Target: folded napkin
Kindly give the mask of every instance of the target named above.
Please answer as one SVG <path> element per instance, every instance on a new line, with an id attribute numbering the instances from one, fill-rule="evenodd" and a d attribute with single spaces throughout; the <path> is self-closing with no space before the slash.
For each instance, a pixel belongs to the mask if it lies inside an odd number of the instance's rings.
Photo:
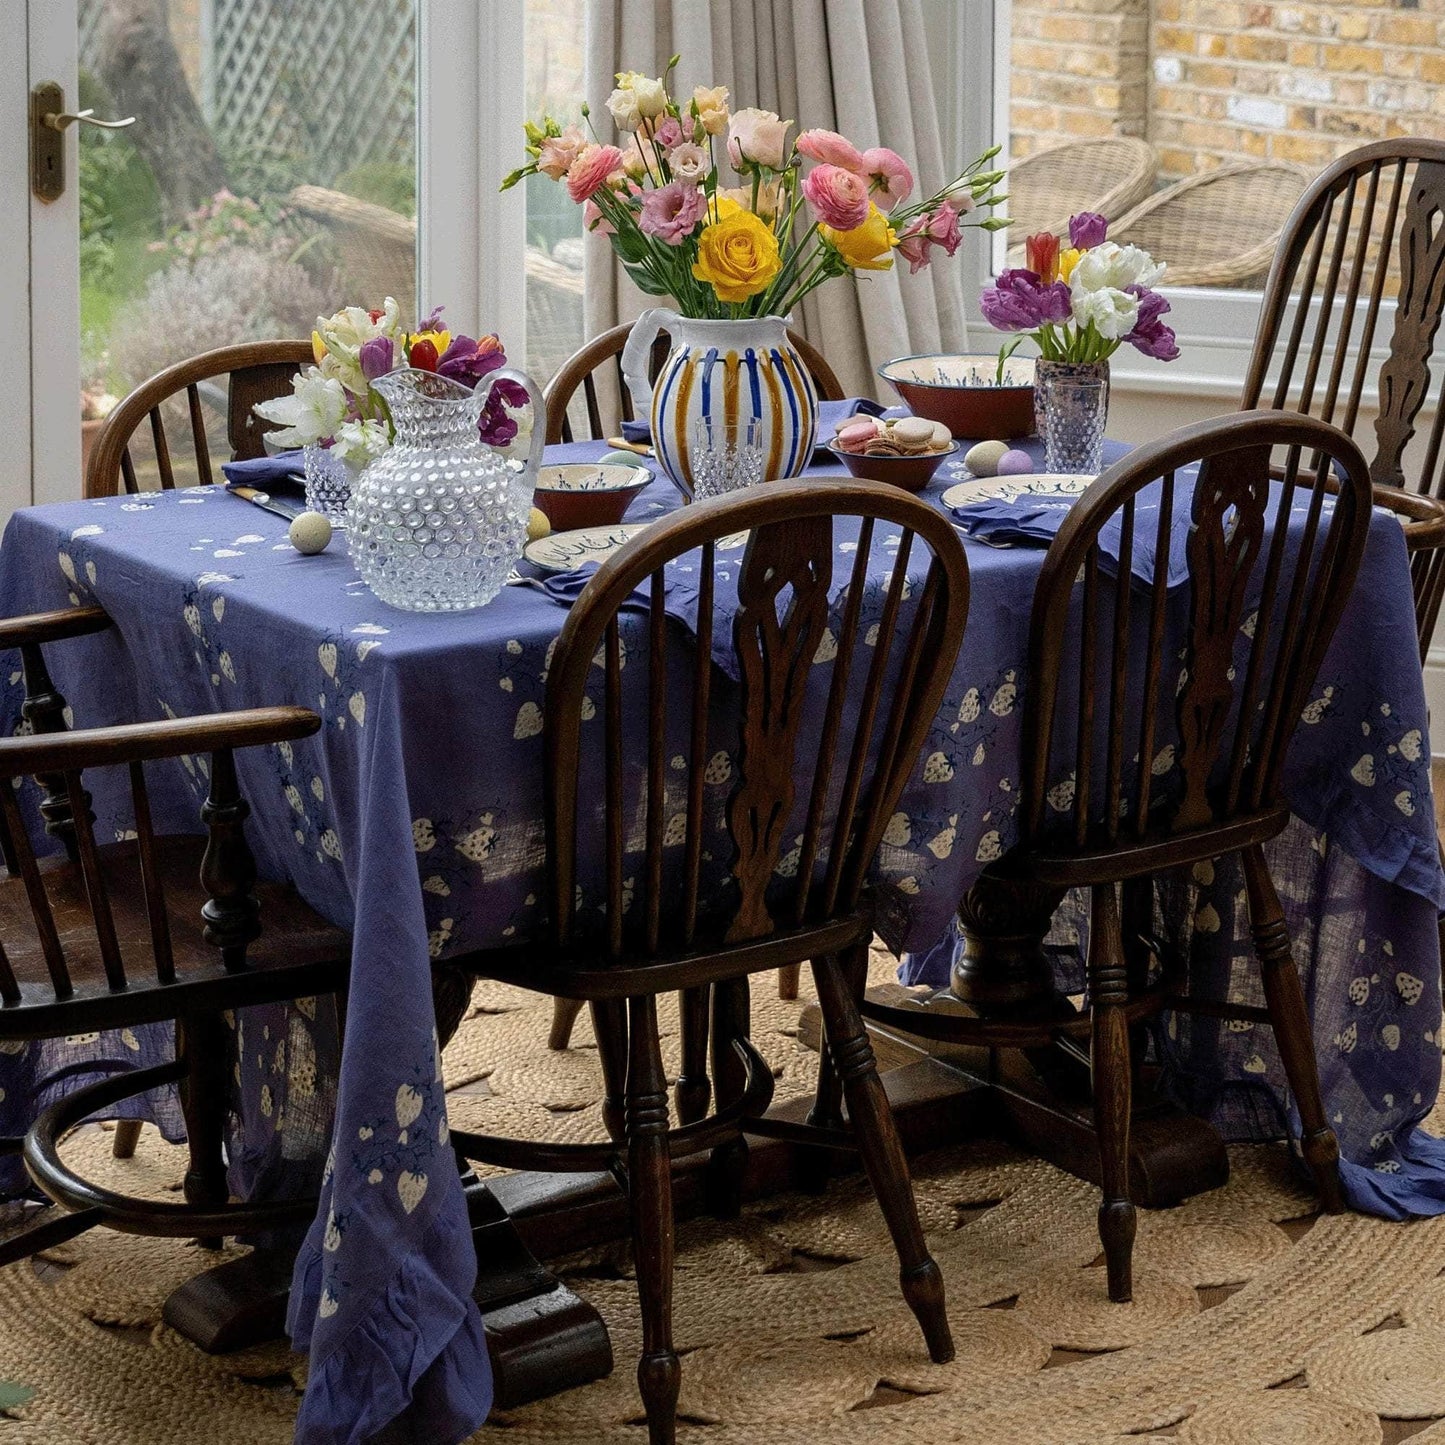
<path id="1" fill-rule="evenodd" d="M 1011 500 L 988 500 L 952 508 L 952 514 L 969 536 L 994 545 L 1018 544 L 1048 546 L 1079 497 L 1048 495 L 1023 495 Z M 1132 549 L 1132 574 L 1146 585 L 1153 582 L 1161 496 L 1161 483 L 1155 482 L 1141 490 L 1136 497 Z M 1188 580 L 1187 548 L 1193 485 L 1192 480 L 1176 486 L 1171 517 L 1167 585 L 1172 589 Z M 1099 532 L 1099 550 L 1105 561 L 1117 565 L 1122 539 L 1122 517 L 1116 512 Z"/>
<path id="2" fill-rule="evenodd" d="M 513 580 L 543 593 L 561 606 L 570 607 L 579 600 L 586 586 L 595 574 L 600 564 L 590 560 L 572 569 L 530 575 L 519 570 Z M 651 584 L 649 579 L 632 590 L 620 608 L 624 611 L 646 611 L 650 608 Z M 664 581 L 665 593 L 671 589 Z"/>
<path id="3" fill-rule="evenodd" d="M 835 401 L 824 401 L 819 403 L 818 449 L 823 448 L 832 440 L 839 422 L 855 415 L 881 416 L 885 409 L 875 400 L 865 397 L 853 397 Z M 646 420 L 623 421 L 622 434 L 627 441 L 635 443 L 651 443 L 650 422 Z"/>
<path id="4" fill-rule="evenodd" d="M 227 490 L 235 495 L 276 515 L 292 519 L 306 510 L 303 453 L 298 449 L 269 456 L 221 463 Z"/>

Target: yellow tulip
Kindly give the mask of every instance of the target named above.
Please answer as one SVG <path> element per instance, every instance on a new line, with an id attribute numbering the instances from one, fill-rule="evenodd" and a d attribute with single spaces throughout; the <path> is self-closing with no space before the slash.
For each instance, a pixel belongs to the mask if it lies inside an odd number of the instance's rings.
<path id="1" fill-rule="evenodd" d="M 691 269 L 694 277 L 711 285 L 720 301 L 740 302 L 764 290 L 781 269 L 781 259 L 776 238 L 771 228 L 752 213 L 738 209 L 704 228 L 699 239 L 697 260 Z"/>
<path id="2" fill-rule="evenodd" d="M 835 248 L 852 269 L 887 270 L 893 266 L 892 250 L 898 238 L 886 215 L 875 205 L 870 203 L 869 215 L 860 226 L 847 231 L 839 231 L 825 225 L 819 225 L 819 233 L 827 244 Z"/>
<path id="3" fill-rule="evenodd" d="M 311 336 L 313 354 L 316 364 L 320 365 L 327 353 L 327 348 L 319 330 L 313 329 Z"/>
<path id="4" fill-rule="evenodd" d="M 1059 254 L 1058 261 L 1058 279 L 1067 283 L 1070 279 L 1073 269 L 1083 254 L 1082 250 L 1078 248 L 1062 248 Z"/>
<path id="5" fill-rule="evenodd" d="M 431 341 L 435 347 L 438 357 L 443 355 L 450 343 L 451 335 L 447 329 L 413 333 L 409 338 L 408 345 L 414 344 L 418 341 L 424 339 Z"/>

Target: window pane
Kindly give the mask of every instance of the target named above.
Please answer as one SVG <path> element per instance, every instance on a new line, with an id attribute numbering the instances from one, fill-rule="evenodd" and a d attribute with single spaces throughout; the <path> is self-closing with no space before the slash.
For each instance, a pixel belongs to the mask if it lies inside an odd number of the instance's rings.
<path id="1" fill-rule="evenodd" d="M 526 181 L 527 235 L 526 270 L 526 369 L 543 385 L 583 341 L 582 213 L 561 187 L 544 176 L 532 176 Z M 530 119 L 551 113 L 565 124 L 575 120 L 585 95 L 584 56 L 585 0 L 526 0 L 526 114 Z"/>
<path id="2" fill-rule="evenodd" d="M 315 317 L 345 303 L 376 306 L 393 294 L 409 320 L 415 314 L 416 196 L 416 0 L 321 0 L 295 5 L 259 0 L 79 0 L 80 107 L 93 106 L 98 116 L 135 115 L 136 125 L 118 133 L 80 127 L 80 189 L 83 418 L 103 415 L 111 401 L 175 360 L 223 345 L 249 340 L 309 335 Z M 224 387 L 202 393 L 213 457 L 226 456 Z M 142 487 L 155 470 L 142 436 L 133 452 Z M 195 479 L 193 458 L 176 454 L 177 485 Z"/>

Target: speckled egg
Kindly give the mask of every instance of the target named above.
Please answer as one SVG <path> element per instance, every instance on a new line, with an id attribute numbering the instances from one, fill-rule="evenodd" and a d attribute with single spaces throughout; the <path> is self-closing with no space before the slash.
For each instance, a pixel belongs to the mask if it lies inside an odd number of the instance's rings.
<path id="1" fill-rule="evenodd" d="M 999 461 L 1010 450 L 1006 442 L 994 440 L 985 440 L 977 443 L 968 450 L 963 458 L 965 466 L 977 477 L 991 477 L 997 474 Z"/>
<path id="2" fill-rule="evenodd" d="M 550 521 L 546 513 L 534 505 L 529 511 L 527 526 L 527 537 L 529 542 L 538 540 L 549 535 L 552 529 Z"/>
<path id="3" fill-rule="evenodd" d="M 302 555 L 314 555 L 323 552 L 331 541 L 333 530 L 330 522 L 322 513 L 308 511 L 300 514 L 293 519 L 288 530 L 288 537 L 292 546 Z"/>
<path id="4" fill-rule="evenodd" d="M 996 474 L 1000 476 L 1033 474 L 1037 468 L 1034 460 L 1027 452 L 1020 449 L 1008 449 L 998 459 Z"/>

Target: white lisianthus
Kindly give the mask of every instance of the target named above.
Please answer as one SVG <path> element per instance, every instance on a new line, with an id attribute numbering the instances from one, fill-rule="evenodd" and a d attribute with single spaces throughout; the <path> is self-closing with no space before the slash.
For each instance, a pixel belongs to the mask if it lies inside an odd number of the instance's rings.
<path id="1" fill-rule="evenodd" d="M 1139 302 L 1137 295 L 1112 287 L 1105 287 L 1094 290 L 1073 290 L 1071 305 L 1073 321 L 1081 328 L 1091 325 L 1101 337 L 1111 341 L 1119 341 L 1133 331 L 1138 316 Z"/>
<path id="2" fill-rule="evenodd" d="M 1083 252 L 1076 263 L 1068 281 L 1076 299 L 1080 293 L 1109 288 L 1123 292 L 1128 286 L 1154 287 L 1167 270 L 1164 264 L 1155 262 L 1147 252 L 1136 246 L 1105 241 Z"/>
<path id="3" fill-rule="evenodd" d="M 616 127 L 622 131 L 635 131 L 640 125 L 642 116 L 636 93 L 630 86 L 618 86 L 608 97 L 606 105 Z"/>
<path id="4" fill-rule="evenodd" d="M 633 72 L 627 77 L 637 101 L 638 110 L 643 118 L 652 119 L 662 115 L 667 107 L 667 97 L 664 83 L 661 78 L 652 78 Z"/>
<path id="5" fill-rule="evenodd" d="M 336 430 L 333 451 L 342 460 L 356 467 L 363 467 L 380 456 L 388 449 L 390 442 L 387 427 L 379 420 L 346 421 Z"/>
<path id="6" fill-rule="evenodd" d="M 257 404 L 253 410 L 263 419 L 281 424 L 282 429 L 272 434 L 275 444 L 285 447 L 313 445 L 337 434 L 347 415 L 348 403 L 342 383 L 334 377 L 324 375 L 319 368 L 310 367 L 293 378 L 293 394 Z"/>

